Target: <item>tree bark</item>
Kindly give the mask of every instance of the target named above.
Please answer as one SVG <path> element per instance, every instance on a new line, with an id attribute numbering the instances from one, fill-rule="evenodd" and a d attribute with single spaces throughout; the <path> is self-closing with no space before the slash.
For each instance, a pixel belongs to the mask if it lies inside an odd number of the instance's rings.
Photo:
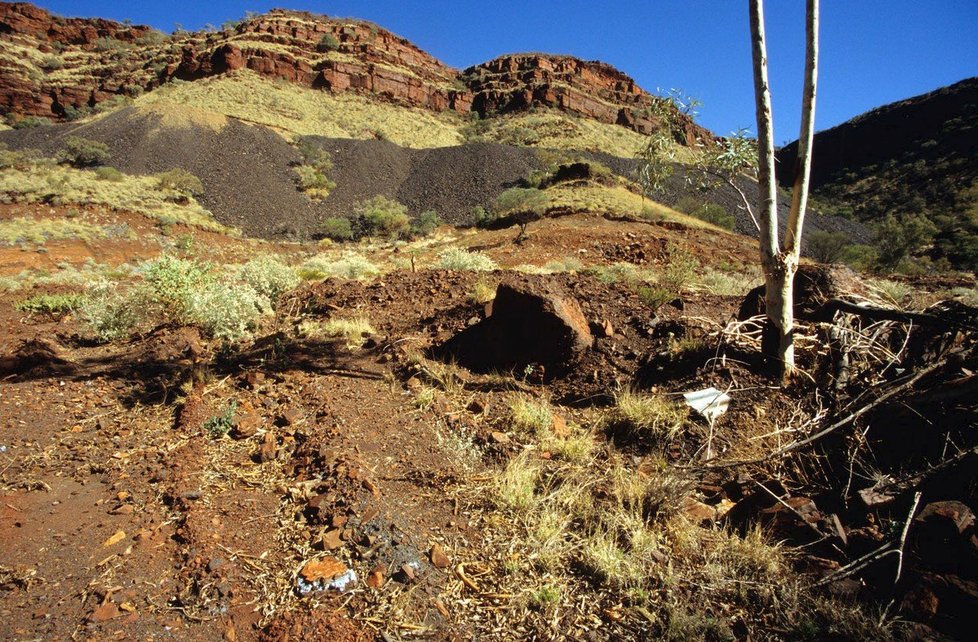
<path id="1" fill-rule="evenodd" d="M 777 192 L 775 177 L 774 139 L 771 100 L 767 66 L 766 40 L 763 13 L 763 0 L 749 0 L 749 6 L 756 119 L 758 135 L 758 174 L 760 245 L 761 264 L 764 272 L 767 321 L 762 342 L 762 350 L 781 374 L 790 374 L 794 367 L 794 355 L 792 335 L 793 319 L 792 270 L 781 249 L 778 237 Z"/>
<path id="2" fill-rule="evenodd" d="M 806 57 L 800 130 L 791 205 L 785 237 L 785 251 L 792 253 L 797 258 L 800 253 L 802 230 L 807 207 L 811 161 L 811 151 L 814 132 L 814 122 L 817 80 L 819 0 L 806 0 Z"/>

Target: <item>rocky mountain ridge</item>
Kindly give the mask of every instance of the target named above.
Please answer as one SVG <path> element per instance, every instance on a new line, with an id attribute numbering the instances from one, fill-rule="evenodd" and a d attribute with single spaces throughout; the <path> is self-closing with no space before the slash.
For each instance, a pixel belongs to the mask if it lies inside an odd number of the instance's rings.
<path id="1" fill-rule="evenodd" d="M 60 18 L 29 3 L 0 3 L 0 113 L 63 119 L 121 96 L 135 96 L 175 79 L 194 80 L 245 68 L 268 77 L 337 93 L 353 92 L 389 102 L 441 112 L 476 113 L 483 117 L 544 107 L 556 108 L 570 114 L 648 134 L 661 125 L 649 112 L 660 99 L 640 89 L 632 79 L 607 64 L 544 54 L 511 54 L 459 71 L 442 63 L 413 44 L 371 23 L 279 9 L 224 25 L 220 31 L 178 32 L 169 36 L 145 26 L 132 26 L 101 19 Z M 676 141 L 689 146 L 713 134 L 677 112 Z"/>

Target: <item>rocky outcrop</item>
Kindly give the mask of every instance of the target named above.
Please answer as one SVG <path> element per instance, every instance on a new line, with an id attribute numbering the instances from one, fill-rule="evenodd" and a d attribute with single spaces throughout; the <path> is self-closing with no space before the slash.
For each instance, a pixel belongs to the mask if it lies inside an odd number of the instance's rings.
<path id="1" fill-rule="evenodd" d="M 503 56 L 465 70 L 461 76 L 474 95 L 473 109 L 483 115 L 529 109 L 534 106 L 554 107 L 573 114 L 607 123 L 622 125 L 643 134 L 651 133 L 664 125 L 648 114 L 657 99 L 637 86 L 633 79 L 607 64 L 584 61 L 573 57 L 538 54 L 520 54 Z M 677 141 L 692 146 L 699 140 L 713 140 L 712 134 L 682 114 L 674 114 L 679 123 Z"/>
<path id="2" fill-rule="evenodd" d="M 60 18 L 27 3 L 0 3 L 0 41 L 40 55 L 0 56 L 0 113 L 64 119 L 119 95 L 134 95 L 151 90 L 174 78 L 189 81 L 246 68 L 262 75 L 333 92 L 355 92 L 401 104 L 438 111 L 474 112 L 487 116 L 543 106 L 648 134 L 662 125 L 648 113 L 658 99 L 639 88 L 632 79 L 604 63 L 583 61 L 572 57 L 531 54 L 505 56 L 460 72 L 445 65 L 406 40 L 372 24 L 277 9 L 215 32 L 163 34 L 144 26 L 131 26 L 100 19 Z M 713 136 L 680 113 L 673 131 L 679 143 L 690 145 Z"/>
<path id="3" fill-rule="evenodd" d="M 463 331 L 435 351 L 437 356 L 456 359 L 459 363 L 475 371 L 482 372 L 515 368 L 542 367 L 547 375 L 563 371 L 580 355 L 593 345 L 593 337 L 578 302 L 561 290 L 552 279 L 544 276 L 512 277 L 499 285 L 487 318 Z"/>

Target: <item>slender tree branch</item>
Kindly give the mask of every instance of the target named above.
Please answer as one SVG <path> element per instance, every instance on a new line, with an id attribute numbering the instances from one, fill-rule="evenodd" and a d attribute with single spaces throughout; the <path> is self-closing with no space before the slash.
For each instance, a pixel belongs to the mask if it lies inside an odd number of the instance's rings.
<path id="1" fill-rule="evenodd" d="M 803 90 L 801 121 L 791 206 L 785 234 L 784 251 L 790 254 L 796 262 L 800 252 L 802 231 L 807 207 L 813 141 L 817 78 L 819 0 L 806 0 L 806 52 L 805 75 Z"/>

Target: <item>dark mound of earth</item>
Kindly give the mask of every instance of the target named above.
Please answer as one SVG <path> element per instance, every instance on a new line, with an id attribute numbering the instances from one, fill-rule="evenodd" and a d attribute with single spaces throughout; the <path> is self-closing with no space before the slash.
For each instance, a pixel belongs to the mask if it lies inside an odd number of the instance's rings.
<path id="1" fill-rule="evenodd" d="M 403 202 L 413 216 L 433 209 L 446 224 L 473 225 L 475 206 L 489 206 L 503 190 L 520 184 L 521 179 L 542 166 L 535 149 L 490 143 L 478 143 L 431 149 L 407 149 L 387 141 L 310 138 L 331 154 L 334 166 L 329 176 L 337 186 L 322 202 L 312 201 L 298 189 L 294 166 L 302 161 L 296 149 L 271 129 L 179 106 L 151 107 L 128 107 L 85 124 L 72 123 L 0 132 L 0 141 L 15 149 L 34 148 L 51 157 L 64 147 L 67 136 L 80 136 L 105 143 L 110 149 L 109 165 L 129 174 L 150 174 L 179 167 L 196 175 L 206 188 L 199 200 L 220 222 L 240 229 L 248 236 L 300 240 L 316 238 L 326 217 L 352 217 L 356 203 L 380 194 Z M 725 186 L 696 194 L 705 201 L 719 203 L 738 220 L 734 230 L 753 237 L 757 233 L 735 190 Z M 869 240 L 867 228 L 843 218 L 809 216 L 807 228 L 844 231 L 855 243 Z M 659 200 L 670 206 L 696 190 L 686 182 L 683 166 L 678 165 Z M 602 162 L 620 176 L 635 178 L 638 161 L 599 153 L 583 153 L 585 157 Z M 745 177 L 740 186 L 751 199 L 757 186 Z"/>

